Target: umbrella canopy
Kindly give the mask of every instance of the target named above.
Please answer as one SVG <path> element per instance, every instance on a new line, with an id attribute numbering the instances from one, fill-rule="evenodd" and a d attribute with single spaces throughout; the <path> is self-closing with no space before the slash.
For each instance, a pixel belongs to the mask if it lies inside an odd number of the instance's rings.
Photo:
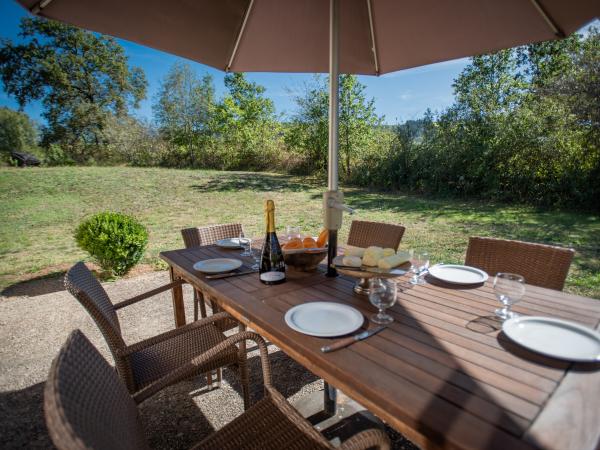
<path id="1" fill-rule="evenodd" d="M 369 74 L 374 75 L 492 51 L 528 43 L 565 37 L 600 14 L 600 1 L 594 0 L 326 0 L 17 0 L 32 13 L 139 43 L 228 71 L 309 72 L 330 72 L 328 192 L 324 194 L 324 222 L 329 231 L 328 276 L 336 275 L 331 262 L 337 251 L 337 231 L 342 223 L 343 197 L 338 190 L 338 73 Z"/>
<path id="2" fill-rule="evenodd" d="M 203 63 L 222 70 L 242 71 L 297 72 L 329 72 L 329 0 L 18 0 L 22 5 L 34 13 L 81 27 L 126 39 Z M 565 36 L 576 30 L 600 13 L 600 2 L 596 0 L 403 0 L 341 0 L 340 5 L 339 30 L 339 69 L 341 73 L 366 74 L 380 74 L 442 61 Z"/>

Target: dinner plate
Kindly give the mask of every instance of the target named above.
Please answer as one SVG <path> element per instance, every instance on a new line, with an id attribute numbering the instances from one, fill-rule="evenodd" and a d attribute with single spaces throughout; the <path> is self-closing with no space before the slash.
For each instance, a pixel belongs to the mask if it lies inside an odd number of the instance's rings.
<path id="1" fill-rule="evenodd" d="M 197 262 L 193 265 L 193 269 L 204 273 L 213 274 L 229 272 L 238 268 L 242 266 L 242 261 L 237 259 L 223 258 L 217 258 L 211 259 L 204 260 Z"/>
<path id="2" fill-rule="evenodd" d="M 241 248 L 240 242 L 239 238 L 224 238 L 226 239 L 221 239 L 216 241 L 216 245 L 223 248 L 236 249 Z"/>
<path id="3" fill-rule="evenodd" d="M 579 324 L 559 319 L 535 316 L 513 317 L 503 323 L 502 330 L 511 340 L 535 352 L 560 359 L 579 362 L 600 362 L 600 333 Z"/>
<path id="4" fill-rule="evenodd" d="M 442 281 L 453 284 L 478 284 L 487 281 L 488 277 L 487 273 L 474 267 L 462 265 L 446 264 L 437 264 L 429 268 L 428 273 L 435 278 Z"/>
<path id="5" fill-rule="evenodd" d="M 289 309 L 285 315 L 285 321 L 289 327 L 301 333 L 313 336 L 324 337 L 332 337 L 345 335 L 356 331 L 364 323 L 364 317 L 358 310 L 350 306 L 338 303 L 330 302 L 311 302 L 298 305 Z"/>

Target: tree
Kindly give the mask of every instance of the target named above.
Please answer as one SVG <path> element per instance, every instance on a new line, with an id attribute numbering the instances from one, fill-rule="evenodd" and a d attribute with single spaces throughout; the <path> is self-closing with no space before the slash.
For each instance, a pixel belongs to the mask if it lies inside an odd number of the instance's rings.
<path id="1" fill-rule="evenodd" d="M 398 169 L 378 172 L 391 174 L 400 186 L 429 192 L 448 193 L 556 206 L 582 207 L 598 210 L 600 190 L 599 102 L 600 37 L 593 28 L 586 37 L 574 35 L 562 41 L 546 42 L 475 57 L 454 82 L 455 104 L 426 122 L 422 136 L 410 146 L 398 145 L 398 156 L 391 159 Z M 380 160 L 380 167 L 387 167 L 388 161 Z"/>
<path id="2" fill-rule="evenodd" d="M 289 147 L 298 149 L 304 154 L 308 161 L 306 165 L 309 171 L 325 171 L 327 166 L 328 130 L 328 108 L 329 96 L 325 77 L 316 76 L 312 83 L 306 84 L 302 93 L 295 97 L 297 108 L 286 136 L 286 143 Z M 375 113 L 374 99 L 367 100 L 364 92 L 366 87 L 359 82 L 357 77 L 353 75 L 340 75 L 340 89 L 339 136 L 339 149 L 345 177 L 350 178 L 352 170 L 352 162 L 359 152 L 374 144 L 375 134 L 383 119 Z"/>
<path id="3" fill-rule="evenodd" d="M 103 144 L 100 136 L 108 114 L 126 114 L 129 107 L 136 107 L 145 96 L 147 83 L 142 68 L 129 68 L 124 50 L 113 38 L 88 32 L 66 24 L 38 18 L 23 18 L 21 22 L 19 35 L 22 41 L 18 44 L 3 38 L 0 49 L 0 74 L 6 92 L 15 97 L 21 107 L 32 101 L 41 100 L 44 108 L 43 116 L 48 123 L 43 132 L 42 142 L 46 144 L 56 142 L 69 149 L 76 160 L 84 162 L 93 157 L 92 151 Z"/>
<path id="4" fill-rule="evenodd" d="M 353 157 L 362 149 L 370 145 L 376 130 L 381 124 L 383 117 L 378 117 L 375 111 L 374 99 L 367 100 L 365 94 L 365 85 L 361 84 L 355 75 L 341 75 L 340 78 L 339 147 L 340 155 L 344 160 L 345 177 L 351 177 L 351 162 Z"/>
<path id="5" fill-rule="evenodd" d="M 8 159 L 11 151 L 29 151 L 36 146 L 37 136 L 37 132 L 35 126 L 28 116 L 21 112 L 14 111 L 5 107 L 0 107 L 0 153 L 3 159 Z"/>
<path id="6" fill-rule="evenodd" d="M 328 93 L 324 78 L 316 75 L 312 82 L 304 85 L 303 92 L 294 98 L 297 107 L 285 136 L 286 145 L 290 148 L 301 153 L 304 157 L 304 171 L 309 173 L 325 171 L 327 166 L 328 128 Z"/>
<path id="7" fill-rule="evenodd" d="M 185 63 L 176 63 L 171 68 L 161 83 L 160 89 L 153 107 L 155 117 L 162 135 L 168 140 L 174 144 L 186 147 L 189 158 L 189 164 L 193 167 L 197 165 L 198 158 L 195 154 L 195 150 L 210 138 L 211 130 L 211 121 L 215 106 L 213 81 L 211 76 L 207 73 L 201 80 L 197 77 L 190 65 Z"/>
<path id="8" fill-rule="evenodd" d="M 279 126 L 276 120 L 273 102 L 264 95 L 266 89 L 259 84 L 248 81 L 244 73 L 228 73 L 224 80 L 227 93 L 221 102 L 217 104 L 213 121 L 213 129 L 216 140 L 225 152 L 223 159 L 223 169 L 253 169 L 258 170 L 272 167 L 276 149 Z"/>

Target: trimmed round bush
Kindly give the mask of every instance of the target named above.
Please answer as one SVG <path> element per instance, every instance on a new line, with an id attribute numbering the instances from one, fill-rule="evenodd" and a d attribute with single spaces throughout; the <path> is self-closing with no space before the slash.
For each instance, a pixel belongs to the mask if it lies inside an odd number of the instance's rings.
<path id="1" fill-rule="evenodd" d="M 75 238 L 79 247 L 88 252 L 97 263 L 106 271 L 113 275 L 120 276 L 126 274 L 143 256 L 148 240 L 148 233 L 144 226 L 132 217 L 123 214 L 112 212 L 102 212 L 91 217 L 80 224 L 75 232 Z"/>

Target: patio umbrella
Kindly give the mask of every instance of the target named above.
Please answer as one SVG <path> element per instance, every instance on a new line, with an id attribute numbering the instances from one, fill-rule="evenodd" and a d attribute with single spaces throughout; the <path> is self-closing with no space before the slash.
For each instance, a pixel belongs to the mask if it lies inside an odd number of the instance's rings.
<path id="1" fill-rule="evenodd" d="M 325 224 L 330 231 L 328 263 L 328 275 L 335 275 L 330 263 L 337 249 L 337 231 L 342 223 L 343 198 L 338 188 L 338 73 L 377 75 L 402 69 L 498 50 L 528 43 L 564 37 L 600 15 L 600 1 L 594 0 L 347 0 L 17 0 L 34 14 L 136 42 L 227 71 L 300 72 L 328 72 L 330 76 L 328 191 L 324 196 Z"/>

